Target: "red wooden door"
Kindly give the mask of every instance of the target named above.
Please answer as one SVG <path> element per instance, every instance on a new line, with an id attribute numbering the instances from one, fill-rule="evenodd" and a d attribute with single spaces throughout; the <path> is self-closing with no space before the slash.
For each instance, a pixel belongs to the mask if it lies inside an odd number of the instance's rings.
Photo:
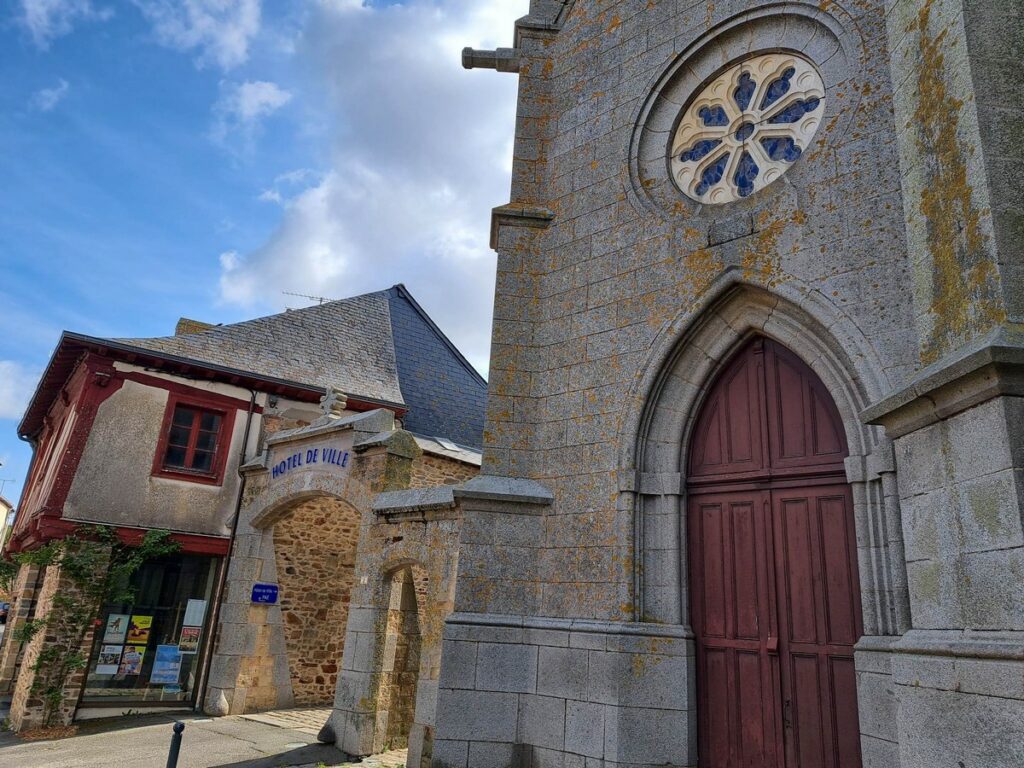
<path id="1" fill-rule="evenodd" d="M 766 339 L 756 339 L 738 353 L 715 382 L 701 410 L 689 454 L 688 540 L 692 622 L 696 636 L 699 752 L 701 768 L 861 768 L 853 647 L 862 632 L 852 499 L 842 465 L 847 453 L 844 433 L 834 403 L 814 373 L 788 350 Z"/>

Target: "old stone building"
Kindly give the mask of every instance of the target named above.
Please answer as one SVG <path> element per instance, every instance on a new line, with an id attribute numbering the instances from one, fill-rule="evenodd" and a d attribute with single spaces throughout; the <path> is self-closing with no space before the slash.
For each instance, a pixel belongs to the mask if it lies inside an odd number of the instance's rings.
<path id="1" fill-rule="evenodd" d="M 1020 79 L 1024 4 L 1016 0 L 789 0 L 533 0 L 510 49 L 466 52 L 465 63 L 520 75 L 511 202 L 493 212 L 498 275 L 483 473 L 462 486 L 435 492 L 391 492 L 376 500 L 379 513 L 399 520 L 453 509 L 462 518 L 453 613 L 444 624 L 438 697 L 417 702 L 416 721 L 435 726 L 432 761 L 435 766 L 599 766 L 1009 768 L 1024 765 L 1024 405 L 1020 107 L 1008 87 Z M 347 751 L 363 755 L 374 743 L 357 663 L 344 669 L 328 733 Z M 352 612 L 346 654 L 361 620 Z M 394 600 L 395 623 L 410 603 Z"/>
<path id="2" fill-rule="evenodd" d="M 157 710 L 209 708 L 220 713 L 331 704 L 345 653 L 348 616 L 383 604 L 381 632 L 400 651 L 368 670 L 390 684 L 380 689 L 381 746 L 403 746 L 416 728 L 404 694 L 415 696 L 422 677 L 436 682 L 439 667 L 441 623 L 452 607 L 458 525 L 454 519 L 432 528 L 376 514 L 372 502 L 378 492 L 469 480 L 479 469 L 486 384 L 402 286 L 232 325 L 215 326 L 182 319 L 173 337 L 102 340 L 65 332 L 19 427 L 36 451 L 7 553 L 31 550 L 94 523 L 111 526 L 125 543 L 137 543 L 148 529 L 168 529 L 181 548 L 177 554 L 145 563 L 133 577 L 134 600 L 104 606 L 81 646 L 89 664 L 66 684 L 59 714 L 62 721 Z M 15 585 L 15 603 L 0 652 L 0 695 L 11 695 L 11 725 L 18 731 L 41 724 L 46 707 L 34 685 L 35 661 L 46 646 L 67 641 L 57 630 L 39 633 L 27 644 L 17 641 L 16 627 L 48 615 L 55 595 L 68 593 L 70 583 L 59 567 L 22 564 Z M 392 584 L 415 584 L 394 602 L 410 615 L 389 618 Z"/>

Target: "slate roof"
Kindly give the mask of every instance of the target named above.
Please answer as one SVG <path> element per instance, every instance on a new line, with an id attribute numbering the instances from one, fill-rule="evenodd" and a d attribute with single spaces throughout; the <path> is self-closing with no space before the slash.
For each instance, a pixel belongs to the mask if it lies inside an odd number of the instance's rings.
<path id="1" fill-rule="evenodd" d="M 248 372 L 262 377 L 319 388 L 338 387 L 351 398 L 407 407 L 402 426 L 423 437 L 442 438 L 464 447 L 481 448 L 484 425 L 487 383 L 419 305 L 404 286 L 399 284 L 389 289 L 229 325 L 210 326 L 190 320 L 185 333 L 167 337 L 96 340 L 116 345 L 121 350 L 143 350 L 228 370 Z"/>
<path id="2" fill-rule="evenodd" d="M 237 370 L 253 372 L 278 379 L 326 388 L 334 385 L 350 395 L 397 405 L 405 404 L 398 375 L 389 304 L 390 289 L 238 323 L 217 326 L 195 333 L 167 337 L 112 339 L 116 343 Z"/>

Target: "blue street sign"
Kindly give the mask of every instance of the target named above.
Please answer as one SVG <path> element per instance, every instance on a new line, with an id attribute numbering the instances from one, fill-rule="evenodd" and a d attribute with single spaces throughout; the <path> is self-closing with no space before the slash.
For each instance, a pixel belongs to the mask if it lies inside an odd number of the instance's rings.
<path id="1" fill-rule="evenodd" d="M 279 587 L 275 584 L 264 584 L 258 583 L 253 585 L 251 596 L 251 602 L 258 604 L 276 604 L 278 600 Z"/>

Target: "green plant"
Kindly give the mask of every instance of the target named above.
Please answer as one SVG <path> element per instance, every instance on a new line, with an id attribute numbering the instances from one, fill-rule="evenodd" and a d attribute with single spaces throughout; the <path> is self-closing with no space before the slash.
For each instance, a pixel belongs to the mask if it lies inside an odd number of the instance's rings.
<path id="1" fill-rule="evenodd" d="M 0 593 L 12 593 L 18 570 L 18 564 L 11 560 L 0 557 Z"/>
<path id="2" fill-rule="evenodd" d="M 82 651 L 86 635 L 104 604 L 132 602 L 135 593 L 130 585 L 132 575 L 148 560 L 174 553 L 179 547 L 166 531 L 148 531 L 138 546 L 128 546 L 119 539 L 114 529 L 103 526 L 80 527 L 66 538 L 49 542 L 36 550 L 15 554 L 14 559 L 17 564 L 33 564 L 42 568 L 59 567 L 63 588 L 55 593 L 47 615 L 23 623 L 15 630 L 14 639 L 28 643 L 41 631 L 53 642 L 45 643 L 31 667 L 35 674 L 32 692 L 43 699 L 43 726 L 52 726 L 58 718 L 67 684 L 72 675 L 88 666 L 88 653 Z"/>

